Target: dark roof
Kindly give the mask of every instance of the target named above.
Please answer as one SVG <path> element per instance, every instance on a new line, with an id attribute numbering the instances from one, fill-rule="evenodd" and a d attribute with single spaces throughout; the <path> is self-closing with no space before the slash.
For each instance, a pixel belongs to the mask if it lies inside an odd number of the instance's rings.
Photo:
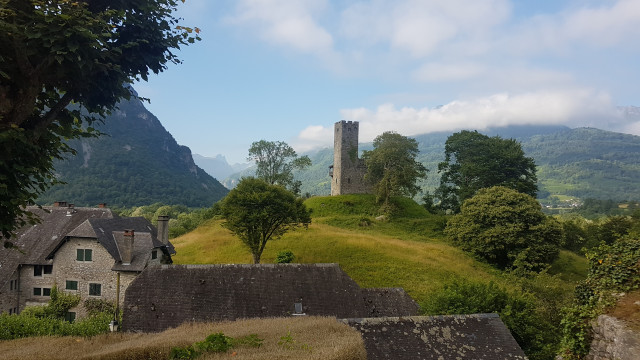
<path id="1" fill-rule="evenodd" d="M 295 312 L 295 303 L 302 303 L 302 312 L 309 315 L 334 316 L 340 318 L 398 315 L 402 316 L 417 315 L 419 306 L 401 289 L 382 289 L 376 292 L 362 289 L 336 264 L 267 264 L 245 265 L 179 265 L 150 267 L 135 278 L 126 291 L 123 321 L 123 326 L 126 330 L 152 332 L 178 326 L 187 321 L 212 321 L 233 320 L 241 318 L 290 316 Z M 383 304 L 394 304 L 386 309 Z"/>
<path id="2" fill-rule="evenodd" d="M 47 259 L 47 255 L 62 241 L 65 235 L 89 219 L 109 219 L 115 217 L 109 208 L 79 208 L 57 207 L 44 207 L 40 209 L 36 207 L 28 207 L 28 210 L 39 216 L 41 220 L 39 224 L 24 227 L 17 232 L 16 237 L 11 240 L 20 250 L 0 248 L 0 286 L 4 285 L 19 264 L 50 264 L 51 260 Z"/>
<path id="3" fill-rule="evenodd" d="M 526 359 L 526 356 L 497 314 L 475 314 L 473 315 L 425 316 L 356 319 L 347 319 L 343 321 L 361 332 L 369 360 L 389 359 L 408 360 L 441 359 Z"/>
<path id="4" fill-rule="evenodd" d="M 106 249 L 116 262 L 111 270 L 126 271 L 142 271 L 145 267 L 150 256 L 150 251 L 155 248 L 161 248 L 169 254 L 175 254 L 175 250 L 171 242 L 166 247 L 157 237 L 157 231 L 148 220 L 143 217 L 118 217 L 109 219 L 105 218 L 97 219 L 88 219 L 77 227 L 67 234 L 67 238 L 72 237 L 96 238 L 102 246 Z M 130 265 L 121 265 L 122 260 L 120 252 L 124 230 L 134 230 L 134 242 L 133 257 Z M 56 252 L 67 239 L 62 239 L 57 246 L 51 251 L 47 258 L 52 259 Z"/>

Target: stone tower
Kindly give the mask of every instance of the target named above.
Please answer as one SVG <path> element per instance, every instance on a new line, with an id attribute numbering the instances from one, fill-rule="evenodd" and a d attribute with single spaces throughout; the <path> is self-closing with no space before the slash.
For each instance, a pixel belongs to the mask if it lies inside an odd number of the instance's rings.
<path id="1" fill-rule="evenodd" d="M 358 158 L 358 136 L 359 126 L 358 122 L 346 121 L 343 120 L 334 124 L 334 162 L 329 174 L 332 178 L 331 185 L 331 195 L 370 193 L 370 188 L 364 179 L 367 170 L 363 160 Z"/>

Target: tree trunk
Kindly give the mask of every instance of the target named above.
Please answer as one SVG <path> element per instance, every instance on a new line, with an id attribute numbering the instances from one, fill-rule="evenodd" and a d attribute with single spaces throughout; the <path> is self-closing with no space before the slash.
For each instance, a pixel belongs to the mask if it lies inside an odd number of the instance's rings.
<path id="1" fill-rule="evenodd" d="M 259 264 L 260 262 L 261 254 L 254 253 L 252 254 L 253 256 L 254 264 Z"/>

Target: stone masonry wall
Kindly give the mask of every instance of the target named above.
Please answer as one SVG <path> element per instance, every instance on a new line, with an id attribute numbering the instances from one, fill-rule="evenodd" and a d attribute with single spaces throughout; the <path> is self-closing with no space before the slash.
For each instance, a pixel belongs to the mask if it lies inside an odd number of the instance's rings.
<path id="1" fill-rule="evenodd" d="M 117 273 L 111 270 L 114 263 L 114 259 L 100 243 L 94 240 L 79 238 L 72 238 L 57 251 L 54 258 L 53 269 L 54 277 L 59 289 L 66 292 L 80 295 L 83 301 L 89 298 L 96 298 L 115 303 L 116 295 Z M 123 305 L 125 290 L 134 278 L 136 273 L 122 273 L 120 281 L 120 304 Z M 92 249 L 92 261 L 88 262 L 77 260 L 77 249 Z M 101 284 L 101 296 L 93 296 L 89 295 L 89 283 Z M 65 290 L 67 280 L 78 281 L 78 287 L 77 291 L 71 290 Z M 78 317 L 86 316 L 86 312 L 81 304 L 77 307 L 69 311 L 76 312 Z"/>
<path id="2" fill-rule="evenodd" d="M 607 359 L 626 360 L 635 360 L 640 359 L 640 334 L 631 330 L 621 321 L 613 317 L 606 315 L 600 315 L 597 319 L 593 327 L 594 335 L 591 345 L 590 353 L 587 357 L 588 360 L 603 360 Z"/>
<path id="3" fill-rule="evenodd" d="M 365 182 L 364 177 L 367 170 L 363 160 L 358 158 L 358 140 L 359 126 L 358 122 L 345 121 L 341 121 L 334 124 L 334 154 L 333 173 L 331 185 L 331 195 L 370 193 L 371 191 L 370 186 Z"/>
<path id="4" fill-rule="evenodd" d="M 11 276 L 4 285 L 5 286 L 0 287 L 0 313 L 12 313 L 18 306 L 18 273 L 16 270 Z"/>

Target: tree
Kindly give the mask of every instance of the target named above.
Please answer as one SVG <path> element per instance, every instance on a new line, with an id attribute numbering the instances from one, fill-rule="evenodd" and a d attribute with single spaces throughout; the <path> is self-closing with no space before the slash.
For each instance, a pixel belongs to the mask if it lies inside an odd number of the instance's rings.
<path id="1" fill-rule="evenodd" d="M 419 153 L 417 141 L 394 132 L 385 132 L 375 138 L 373 143 L 374 149 L 370 151 L 364 151 L 362 156 L 367 166 L 367 173 L 364 178 L 373 184 L 377 198 L 387 204 L 391 196 L 414 196 L 421 188 L 415 184 L 417 180 L 426 177 L 427 169 L 419 162 L 415 160 Z"/>
<path id="2" fill-rule="evenodd" d="M 541 210 L 540 204 L 531 196 L 505 187 L 498 186 L 490 188 L 482 189 L 473 197 L 465 201 L 459 214 L 451 217 L 444 232 L 453 242 L 464 250 L 473 254 L 502 269 L 517 268 L 528 271 L 540 271 L 557 258 L 562 238 L 562 227 L 557 221 L 545 215 Z"/>
<path id="3" fill-rule="evenodd" d="M 300 188 L 301 182 L 294 180 L 293 169 L 302 169 L 311 165 L 311 160 L 307 155 L 299 157 L 294 150 L 287 143 L 279 141 L 273 142 L 272 141 L 260 140 L 251 144 L 248 160 L 255 161 L 257 166 L 256 173 L 256 177 L 262 179 L 272 185 L 280 185 L 289 189 L 298 195 Z"/>
<path id="4" fill-rule="evenodd" d="M 54 182 L 53 161 L 75 151 L 66 144 L 66 140 L 99 134 L 90 126 L 115 108 L 119 101 L 135 95 L 130 85 L 137 79 L 146 79 L 149 73 L 159 73 L 167 68 L 167 63 L 180 63 L 173 51 L 198 39 L 199 30 L 180 26 L 173 14 L 180 0 L 77 0 L 0 0 L 0 140 L 0 231 L 6 239 L 19 227 L 37 220 L 24 207 L 34 203 L 37 196 Z"/>
<path id="5" fill-rule="evenodd" d="M 279 238 L 292 228 L 302 225 L 306 228 L 311 222 L 310 211 L 308 211 L 301 198 L 297 198 L 293 193 L 278 185 L 272 185 L 260 179 L 252 178 L 243 178 L 233 190 L 222 200 L 221 211 L 222 215 L 225 219 L 223 226 L 239 237 L 250 250 L 253 256 L 254 263 L 258 264 L 265 246 L 269 240 Z"/>
<path id="6" fill-rule="evenodd" d="M 504 186 L 535 197 L 538 190 L 537 186 L 536 167 L 533 159 L 525 156 L 520 144 L 515 139 L 503 139 L 499 136 L 489 137 L 474 131 L 465 131 L 450 135 L 445 144 L 445 160 L 438 165 L 438 170 L 441 174 L 440 185 L 435 194 L 440 201 L 440 207 L 444 210 L 450 210 L 457 213 L 464 200 L 473 197 L 479 189 L 495 186 Z"/>

